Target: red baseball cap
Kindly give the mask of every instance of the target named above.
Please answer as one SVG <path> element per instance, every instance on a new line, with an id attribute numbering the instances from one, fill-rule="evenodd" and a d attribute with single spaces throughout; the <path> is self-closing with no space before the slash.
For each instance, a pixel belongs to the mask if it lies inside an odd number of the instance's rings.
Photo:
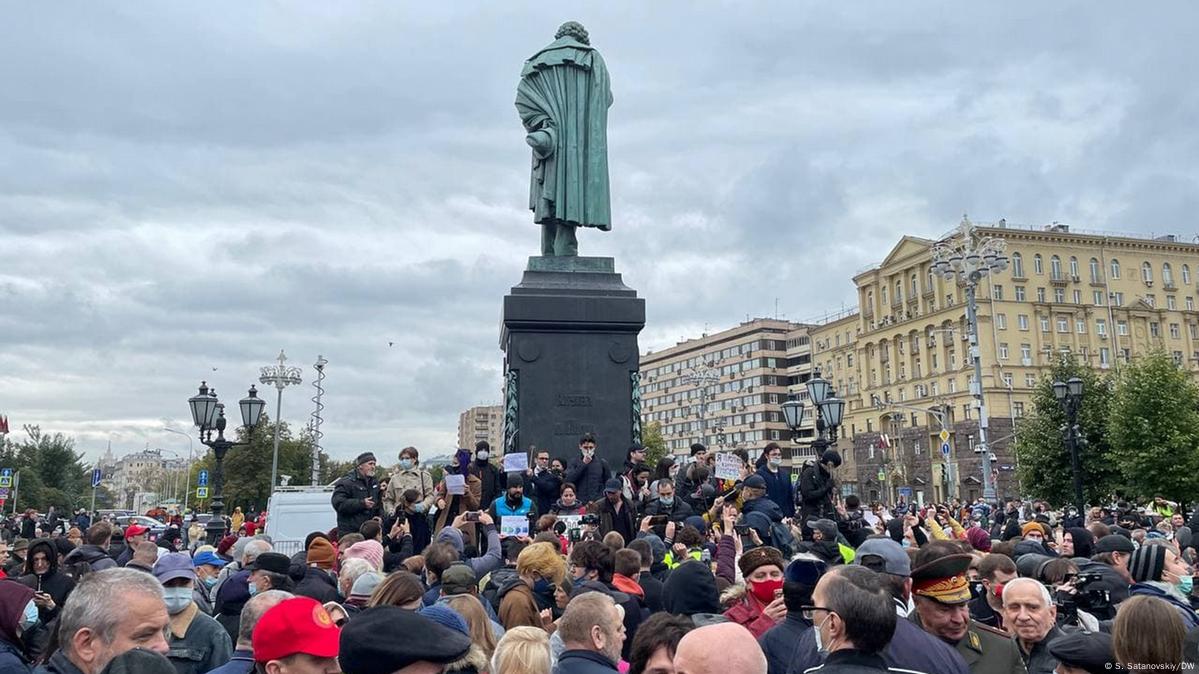
<path id="1" fill-rule="evenodd" d="M 145 534 L 149 532 L 149 528 L 135 524 L 130 524 L 125 530 L 124 535 L 126 538 L 139 535 Z"/>
<path id="2" fill-rule="evenodd" d="M 265 612 L 254 628 L 252 638 L 253 656 L 256 662 L 264 663 L 301 653 L 320 658 L 332 658 L 338 656 L 341 629 L 335 625 L 333 619 L 320 603 L 308 597 L 297 597 L 279 603 Z"/>

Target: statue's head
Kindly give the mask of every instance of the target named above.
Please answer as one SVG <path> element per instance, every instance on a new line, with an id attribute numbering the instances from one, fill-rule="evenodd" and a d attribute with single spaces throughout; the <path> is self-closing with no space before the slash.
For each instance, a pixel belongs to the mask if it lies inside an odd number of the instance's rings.
<path id="1" fill-rule="evenodd" d="M 589 39 L 589 34 L 582 24 L 575 21 L 568 21 L 560 26 L 554 38 L 559 39 L 565 36 L 571 37 L 584 44 L 590 44 Z"/>

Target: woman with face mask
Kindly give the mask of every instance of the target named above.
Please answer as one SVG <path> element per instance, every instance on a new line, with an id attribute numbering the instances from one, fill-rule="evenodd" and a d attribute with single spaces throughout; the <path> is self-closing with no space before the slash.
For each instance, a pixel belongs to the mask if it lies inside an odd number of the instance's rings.
<path id="1" fill-rule="evenodd" d="M 390 482 L 383 496 L 385 514 L 392 515 L 402 512 L 409 525 L 415 550 L 421 550 L 430 542 L 430 531 L 428 523 L 428 513 L 437 500 L 437 491 L 430 473 L 420 465 L 418 449 L 409 446 L 400 451 L 398 464 L 390 476 Z M 410 503 L 403 496 L 410 491 L 416 492 L 417 497 L 415 501 Z"/>
<path id="2" fill-rule="evenodd" d="M 723 614 L 729 620 L 745 627 L 758 639 L 786 617 L 787 611 L 782 595 L 785 562 L 780 551 L 772 547 L 764 546 L 746 551 L 737 563 L 745 580 L 745 594 Z"/>
<path id="3" fill-rule="evenodd" d="M 465 487 L 463 494 L 450 494 L 445 478 L 436 488 L 437 494 L 434 504 L 437 511 L 435 531 L 439 531 L 461 514 L 478 510 L 482 501 L 482 487 L 480 479 L 470 472 L 471 452 L 460 448 L 445 468 L 444 475 L 456 475 L 464 477 Z M 473 525 L 467 525 L 469 532 L 465 532 L 473 539 Z"/>
<path id="4" fill-rule="evenodd" d="M 16 674 L 21 673 L 32 672 L 23 643 L 23 636 L 39 624 L 39 612 L 34 600 L 34 590 L 17 582 L 0 582 L 0 672 Z"/>
<path id="5" fill-rule="evenodd" d="M 168 656 L 178 674 L 202 674 L 229 662 L 233 652 L 231 639 L 221 624 L 211 617 L 201 612 L 192 598 L 197 577 L 191 557 L 186 553 L 168 553 L 161 556 L 153 567 L 153 574 L 164 587 L 164 600 L 169 618 L 168 642 L 170 649 Z"/>

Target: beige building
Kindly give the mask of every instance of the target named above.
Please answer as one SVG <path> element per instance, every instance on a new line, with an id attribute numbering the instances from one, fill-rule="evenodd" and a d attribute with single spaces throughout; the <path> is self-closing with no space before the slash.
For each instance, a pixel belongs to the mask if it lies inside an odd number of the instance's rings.
<path id="1" fill-rule="evenodd" d="M 1195 307 L 1199 269 L 1199 246 L 1174 239 L 1073 232 L 1064 224 L 1032 229 L 1001 224 L 977 229 L 977 234 L 1005 239 L 1010 269 L 982 280 L 978 288 L 979 344 L 983 370 L 982 392 L 989 419 L 988 439 L 997 458 L 992 467 L 1000 496 L 1016 493 L 1011 441 L 1017 422 L 1029 408 L 1032 390 L 1056 358 L 1068 354 L 1101 369 L 1114 368 L 1149 349 L 1163 349 L 1191 371 L 1199 373 L 1199 314 Z M 940 499 L 949 494 L 972 498 L 982 495 L 980 456 L 972 451 L 978 437 L 978 411 L 971 393 L 975 381 L 968 349 L 964 286 L 930 274 L 932 240 L 904 236 L 880 264 L 855 276 L 859 313 L 809 329 L 815 366 L 847 402 L 842 436 L 849 438 L 838 444 L 847 461 L 841 470 L 842 484 L 863 497 L 893 500 L 904 488 L 915 499 Z M 942 411 L 951 446 L 949 462 L 939 452 L 941 421 L 928 410 Z"/>
<path id="2" fill-rule="evenodd" d="M 786 448 L 791 448 L 791 433 L 783 420 L 780 406 L 787 398 L 793 379 L 806 377 L 810 371 L 811 349 L 805 326 L 783 320 L 759 318 L 720 332 L 685 341 L 662 351 L 648 352 L 641 357 L 640 366 L 643 423 L 659 422 L 669 451 L 678 456 L 688 456 L 690 446 L 697 442 L 716 449 L 745 448 L 755 458 L 765 444 L 774 441 Z M 810 439 L 813 426 L 808 418 L 800 435 Z"/>
<path id="3" fill-rule="evenodd" d="M 460 413 L 458 424 L 458 448 L 473 449 L 476 443 L 481 440 L 487 441 L 496 453 L 502 453 L 503 441 L 503 407 L 498 405 L 491 406 L 477 406 Z"/>

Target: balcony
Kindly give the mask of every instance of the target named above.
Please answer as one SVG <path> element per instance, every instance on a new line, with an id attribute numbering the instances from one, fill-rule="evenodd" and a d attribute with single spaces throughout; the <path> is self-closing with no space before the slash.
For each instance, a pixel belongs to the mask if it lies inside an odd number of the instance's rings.
<path id="1" fill-rule="evenodd" d="M 1092 275 L 1090 279 L 1090 285 L 1094 287 L 1105 287 L 1106 283 L 1105 278 L 1103 274 L 1099 274 L 1097 275 Z"/>
<path id="2" fill-rule="evenodd" d="M 1070 281 L 1070 277 L 1060 273 L 1056 274 L 1051 273 L 1049 279 L 1051 284 L 1057 286 L 1066 286 Z"/>

